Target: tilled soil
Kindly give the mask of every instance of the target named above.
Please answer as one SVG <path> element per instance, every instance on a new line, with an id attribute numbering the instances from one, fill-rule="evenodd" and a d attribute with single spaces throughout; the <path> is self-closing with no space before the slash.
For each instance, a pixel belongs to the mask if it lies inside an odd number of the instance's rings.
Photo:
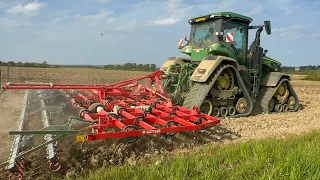
<path id="1" fill-rule="evenodd" d="M 188 151 L 193 148 L 212 143 L 227 143 L 272 137 L 284 137 L 288 135 L 297 135 L 320 128 L 319 116 L 320 114 L 320 82 L 315 82 L 299 80 L 294 80 L 292 83 L 303 106 L 301 111 L 293 113 L 271 114 L 259 114 L 251 117 L 222 119 L 219 125 L 210 129 L 203 131 L 178 133 L 171 141 L 160 135 L 156 135 L 141 137 L 137 143 L 131 144 L 124 144 L 122 139 L 116 139 L 101 141 L 87 142 L 83 144 L 75 143 L 75 139 L 72 135 L 59 142 L 58 146 L 60 159 L 62 166 L 59 172 L 53 172 L 48 169 L 48 166 L 44 166 L 38 169 L 39 173 L 31 179 L 47 179 L 53 176 L 61 179 L 68 177 L 73 179 L 79 176 L 88 174 L 91 171 L 103 167 L 116 166 L 125 164 L 134 165 L 140 160 L 151 163 L 158 163 L 165 160 L 167 156 L 170 156 L 175 153 L 183 151 Z M 16 101 L 12 100 L 13 96 L 8 94 L 13 92 L 6 92 L 0 96 L 2 104 L 0 114 L 1 124 L 7 122 L 7 117 L 11 117 L 11 121 L 19 117 L 20 112 L 19 105 L 13 106 L 3 106 L 4 103 L 22 104 L 23 92 L 15 92 Z M 25 158 L 31 162 L 39 155 L 45 157 L 42 150 L 38 154 Z M 6 129 L 16 127 L 15 122 L 5 127 L 0 127 Z M 161 157 L 155 162 L 150 162 L 154 156 Z M 70 110 L 69 114 L 74 113 Z"/>
<path id="2" fill-rule="evenodd" d="M 254 116 L 244 118 L 230 119 L 226 120 L 222 120 L 220 125 L 227 128 L 232 131 L 241 135 L 241 140 L 264 138 L 272 136 L 283 137 L 281 136 L 293 134 L 297 135 L 316 129 L 320 129 L 320 82 L 316 82 L 300 80 L 294 80 L 292 84 L 302 105 L 302 110 L 292 113 L 270 114 L 261 114 Z"/>

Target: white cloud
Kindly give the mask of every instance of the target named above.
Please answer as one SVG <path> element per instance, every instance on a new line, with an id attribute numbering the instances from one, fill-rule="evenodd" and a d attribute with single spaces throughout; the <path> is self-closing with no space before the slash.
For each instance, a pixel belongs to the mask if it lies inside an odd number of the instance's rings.
<path id="1" fill-rule="evenodd" d="M 65 23 L 68 25 L 73 25 L 75 24 L 83 26 L 91 25 L 93 26 L 97 26 L 100 24 L 104 24 L 107 22 L 113 22 L 114 20 L 114 18 L 110 16 L 113 14 L 113 11 L 103 10 L 102 9 L 99 13 L 95 14 L 85 15 L 81 15 L 79 14 L 74 16 L 68 15 L 60 17 L 57 18 L 53 20 L 53 24 L 64 23 Z"/>
<path id="2" fill-rule="evenodd" d="M 0 8 L 4 8 L 6 5 L 4 1 L 0 1 Z"/>
<path id="3" fill-rule="evenodd" d="M 101 4 L 105 4 L 111 2 L 111 0 L 83 0 L 83 2 L 88 2 L 92 3 L 92 2 Z"/>
<path id="4" fill-rule="evenodd" d="M 35 2 L 31 2 L 25 5 L 18 4 L 17 6 L 14 6 L 10 8 L 6 11 L 6 13 L 11 14 L 17 14 L 22 13 L 28 15 L 37 15 L 40 11 L 40 9 L 47 6 L 47 3 L 37 2 L 39 1 L 33 1 Z"/>
<path id="5" fill-rule="evenodd" d="M 95 0 L 97 3 L 104 4 L 108 2 L 110 2 L 110 0 Z"/>
<path id="6" fill-rule="evenodd" d="M 114 22 L 114 18 L 112 17 L 108 19 L 107 22 L 111 23 Z"/>
<path id="7" fill-rule="evenodd" d="M 296 26 L 288 27 L 284 27 L 273 29 L 272 32 L 273 32 L 277 35 L 288 40 L 293 40 L 298 39 L 303 37 L 310 38 L 320 37 L 320 33 L 317 32 L 313 30 L 312 25 L 294 25 Z"/>
<path id="8" fill-rule="evenodd" d="M 132 19 L 131 21 L 127 21 L 122 24 L 121 24 L 117 26 L 116 27 L 116 31 L 127 31 L 132 29 L 136 26 L 137 20 L 136 18 Z"/>
<path id="9" fill-rule="evenodd" d="M 28 30 L 34 30 L 33 28 L 34 26 L 30 21 L 26 20 L 12 19 L 1 17 L 0 20 L 0 28 L 2 31 L 3 32 L 16 32 L 20 30 L 25 31 L 23 32 L 31 32 Z"/>
<path id="10" fill-rule="evenodd" d="M 221 1 L 219 5 L 218 4 L 219 9 L 224 9 L 226 11 L 232 11 L 232 9 L 234 6 L 234 5 L 239 3 L 238 1 L 240 0 L 224 0 L 222 1 Z"/>
<path id="11" fill-rule="evenodd" d="M 254 8 L 249 12 L 244 15 L 248 16 L 251 16 L 262 12 L 263 11 L 263 7 L 260 5 Z"/>
<path id="12" fill-rule="evenodd" d="M 282 28 L 276 28 L 271 31 L 273 32 L 283 32 L 289 29 L 290 28 L 286 28 L 280 27 Z"/>
<path id="13" fill-rule="evenodd" d="M 287 9 L 285 12 L 285 14 L 289 15 L 290 14 L 293 12 L 293 9 Z"/>
<path id="14" fill-rule="evenodd" d="M 149 25 L 157 25 L 155 26 L 160 25 L 171 25 L 175 24 L 180 20 L 177 18 L 165 18 L 161 19 L 153 21 L 149 21 Z"/>
<path id="15" fill-rule="evenodd" d="M 277 8 L 283 11 L 284 11 L 285 14 L 288 15 L 292 14 L 293 12 L 296 13 L 305 13 L 306 9 L 304 7 L 305 3 L 302 1 L 294 2 L 296 1 L 290 0 L 268 0 L 268 1 L 270 4 L 270 6 L 274 6 L 274 8 Z"/>
<path id="16" fill-rule="evenodd" d="M 181 1 L 183 0 L 167 0 L 169 1 L 158 4 L 149 4 L 150 7 L 155 6 L 152 8 L 153 12 L 157 12 L 151 17 L 158 17 L 148 21 L 147 25 L 154 25 L 158 26 L 165 25 L 173 25 L 177 23 L 181 20 L 187 18 L 191 15 L 191 9 L 194 7 L 191 5 L 186 5 Z M 167 16 L 163 16 L 164 13 Z"/>
<path id="17" fill-rule="evenodd" d="M 320 37 L 320 33 L 315 33 L 311 34 L 311 37 L 313 38 Z"/>

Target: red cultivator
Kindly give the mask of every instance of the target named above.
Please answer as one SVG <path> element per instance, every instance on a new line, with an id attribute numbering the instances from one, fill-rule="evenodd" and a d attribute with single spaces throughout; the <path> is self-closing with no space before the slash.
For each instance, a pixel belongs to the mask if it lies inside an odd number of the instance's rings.
<path id="1" fill-rule="evenodd" d="M 163 91 L 160 84 L 161 74 L 161 70 L 148 75 L 112 84 L 83 84 L 79 85 L 75 84 L 48 84 L 6 83 L 2 90 L 53 90 L 63 96 L 68 100 L 67 104 L 71 104 L 73 107 L 78 108 L 80 117 L 69 117 L 69 122 L 63 126 L 54 125 L 44 126 L 43 129 L 36 131 L 29 131 L 18 129 L 18 131 L 10 132 L 12 134 L 26 135 L 41 134 L 50 135 L 55 134 L 54 138 L 46 139 L 46 142 L 37 147 L 47 146 L 47 151 L 51 150 L 48 146 L 63 136 L 77 133 L 76 140 L 81 142 L 114 138 L 127 138 L 127 142 L 135 142 L 138 138 L 138 136 L 142 136 L 154 134 L 163 134 L 169 137 L 178 132 L 204 129 L 215 125 L 219 123 L 219 119 L 202 113 L 195 106 L 192 110 L 173 105 L 171 101 Z M 71 120 L 76 120 L 88 123 L 92 133 L 79 135 L 79 131 L 71 128 Z M 26 152 L 19 152 L 15 154 L 14 161 L 17 161 L 27 154 L 32 152 L 36 148 L 32 148 Z M 22 172 L 22 168 L 8 169 L 13 173 Z M 137 82 L 150 79 L 149 84 L 145 85 Z M 19 143 L 25 143 L 21 135 Z M 58 162 L 53 153 L 54 162 Z M 45 108 L 43 104 L 41 108 Z"/>

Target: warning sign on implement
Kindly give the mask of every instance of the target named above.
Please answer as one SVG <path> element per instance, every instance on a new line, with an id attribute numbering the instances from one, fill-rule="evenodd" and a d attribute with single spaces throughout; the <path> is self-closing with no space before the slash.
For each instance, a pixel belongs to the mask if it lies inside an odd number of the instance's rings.
<path id="1" fill-rule="evenodd" d="M 76 136 L 76 142 L 83 142 L 88 140 L 88 136 L 86 135 L 78 135 L 80 136 Z"/>

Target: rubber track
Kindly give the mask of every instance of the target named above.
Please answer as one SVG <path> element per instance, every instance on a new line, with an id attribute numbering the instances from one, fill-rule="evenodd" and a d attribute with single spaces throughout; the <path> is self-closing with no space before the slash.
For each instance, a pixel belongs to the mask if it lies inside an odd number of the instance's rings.
<path id="1" fill-rule="evenodd" d="M 203 83 L 196 82 L 189 92 L 183 103 L 183 107 L 185 107 L 191 109 L 195 106 L 200 107 L 200 106 L 206 97 L 215 82 L 224 69 L 228 68 L 232 68 L 237 77 L 236 77 L 240 87 L 241 88 L 244 95 L 244 96 L 248 102 L 249 111 L 247 113 L 239 114 L 232 116 L 227 116 L 230 117 L 235 117 L 246 116 L 250 115 L 253 107 L 253 103 L 245 86 L 243 82 L 239 73 L 234 66 L 230 65 L 220 65 L 216 72 L 208 78 L 207 82 Z"/>
<path id="2" fill-rule="evenodd" d="M 296 102 L 295 106 L 293 110 L 289 110 L 286 112 L 294 112 L 298 110 L 300 105 L 299 102 L 298 98 L 289 80 L 285 78 L 284 78 L 282 79 L 281 79 L 276 87 L 262 87 L 257 97 L 257 101 L 259 105 L 260 103 L 261 109 L 262 111 L 268 113 L 280 113 L 278 112 L 269 112 L 268 107 L 269 102 L 272 98 L 274 94 L 275 94 L 279 87 L 283 82 L 287 82 L 288 84 L 289 92 L 289 96 L 294 96 L 296 100 Z"/>

